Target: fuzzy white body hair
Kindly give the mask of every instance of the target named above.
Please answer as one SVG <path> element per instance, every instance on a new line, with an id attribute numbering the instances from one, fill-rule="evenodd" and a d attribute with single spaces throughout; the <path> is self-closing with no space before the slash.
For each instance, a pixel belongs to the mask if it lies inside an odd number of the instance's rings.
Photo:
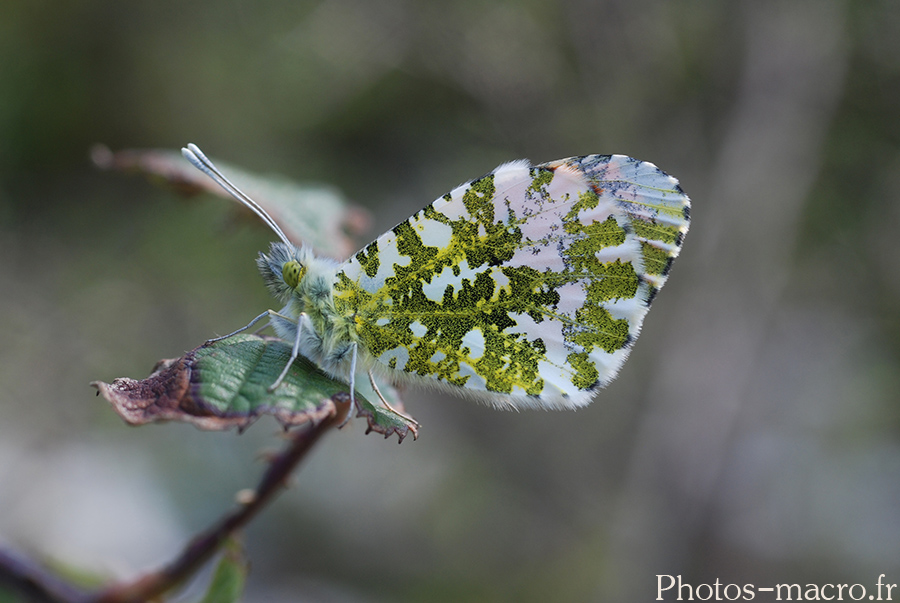
<path id="1" fill-rule="evenodd" d="M 265 280 L 276 297 L 287 298 L 285 306 L 276 314 L 270 315 L 270 325 L 278 336 L 288 342 L 296 342 L 298 326 L 300 330 L 299 352 L 331 376 L 347 382 L 351 381 L 350 369 L 353 347 L 357 342 L 352 326 L 352 317 L 342 316 L 335 309 L 332 295 L 335 280 L 340 264 L 328 258 L 317 257 L 307 246 L 290 247 L 280 243 L 273 243 L 268 255 L 261 255 L 259 264 Z M 296 287 L 292 289 L 284 280 L 282 270 L 284 263 L 295 259 L 302 267 L 302 275 Z"/>

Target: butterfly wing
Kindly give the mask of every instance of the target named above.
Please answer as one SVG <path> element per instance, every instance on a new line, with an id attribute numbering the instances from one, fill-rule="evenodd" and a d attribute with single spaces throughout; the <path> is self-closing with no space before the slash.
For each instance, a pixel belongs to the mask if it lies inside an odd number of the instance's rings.
<path id="1" fill-rule="evenodd" d="M 463 184 L 392 229 L 341 265 L 333 293 L 339 314 L 352 317 L 361 346 L 370 356 L 374 367 L 388 369 L 395 380 L 422 380 L 466 392 L 501 407 L 571 408 L 587 404 L 597 389 L 610 382 L 626 359 L 654 296 L 665 283 L 671 262 L 678 254 L 689 225 L 689 200 L 676 181 L 652 164 L 619 155 L 590 155 L 531 166 L 526 160 L 504 164 L 482 178 Z"/>

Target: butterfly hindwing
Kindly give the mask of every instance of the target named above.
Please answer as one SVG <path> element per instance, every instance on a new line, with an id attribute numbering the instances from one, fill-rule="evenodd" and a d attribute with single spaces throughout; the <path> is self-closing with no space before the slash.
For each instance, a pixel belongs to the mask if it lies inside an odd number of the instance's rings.
<path id="1" fill-rule="evenodd" d="M 675 180 L 651 164 L 622 156 L 590 155 L 533 166 L 524 160 L 504 164 L 482 178 L 463 184 L 378 238 L 343 264 L 337 274 L 334 293 L 336 311 L 352 317 L 362 350 L 393 378 L 423 380 L 462 390 L 498 406 L 567 408 L 588 404 L 595 390 L 611 380 L 625 360 L 653 298 L 666 279 L 671 261 L 677 256 L 689 224 L 689 201 Z"/>

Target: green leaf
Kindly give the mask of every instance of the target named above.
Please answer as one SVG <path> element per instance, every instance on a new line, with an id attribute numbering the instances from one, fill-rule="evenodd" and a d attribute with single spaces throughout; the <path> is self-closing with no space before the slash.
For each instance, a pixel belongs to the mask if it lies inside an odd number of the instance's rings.
<path id="1" fill-rule="evenodd" d="M 345 260 L 360 247 L 356 238 L 368 228 L 370 221 L 368 212 L 347 200 L 336 188 L 323 185 L 301 185 L 280 176 L 272 175 L 261 176 L 250 173 L 216 159 L 216 164 L 228 175 L 229 179 L 269 213 L 294 243 L 305 242 L 322 255 Z M 166 150 L 123 150 L 114 153 L 102 145 L 92 148 L 92 159 L 100 168 L 137 172 L 149 175 L 186 195 L 204 192 L 231 199 L 226 191 L 183 158 L 180 153 Z M 262 224 L 254 215 L 254 220 Z"/>
<path id="2" fill-rule="evenodd" d="M 245 429 L 263 414 L 272 415 L 285 427 L 321 420 L 335 412 L 334 400 L 346 400 L 349 396 L 347 384 L 331 378 L 302 356 L 294 362 L 282 383 L 271 393 L 268 388 L 275 381 L 290 357 L 291 346 L 277 338 L 240 334 L 224 340 L 204 344 L 179 358 L 159 361 L 150 376 L 143 380 L 120 378 L 109 384 L 97 381 L 92 383 L 127 423 L 134 425 L 172 420 L 191 423 L 203 430 Z M 367 379 L 358 384 L 356 398 L 357 416 L 367 418 L 368 430 L 388 436 L 396 434 L 401 442 L 409 433 L 417 438 L 417 422 L 369 401 L 378 399 Z M 403 408 L 395 390 L 386 386 L 378 387 L 394 408 Z"/>
<path id="3" fill-rule="evenodd" d="M 243 592 L 249 567 L 249 563 L 244 554 L 243 548 L 239 540 L 235 538 L 230 538 L 223 547 L 223 555 L 217 566 L 206 594 L 200 603 L 234 603 L 239 601 Z"/>

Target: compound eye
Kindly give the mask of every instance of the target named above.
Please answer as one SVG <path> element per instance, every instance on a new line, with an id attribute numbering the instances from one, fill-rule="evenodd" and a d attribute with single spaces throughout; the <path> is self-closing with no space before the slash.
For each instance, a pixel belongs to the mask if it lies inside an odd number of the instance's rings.
<path id="1" fill-rule="evenodd" d="M 296 259 L 283 263 L 282 274 L 283 280 L 291 289 L 295 289 L 298 285 L 304 271 L 303 266 Z"/>

